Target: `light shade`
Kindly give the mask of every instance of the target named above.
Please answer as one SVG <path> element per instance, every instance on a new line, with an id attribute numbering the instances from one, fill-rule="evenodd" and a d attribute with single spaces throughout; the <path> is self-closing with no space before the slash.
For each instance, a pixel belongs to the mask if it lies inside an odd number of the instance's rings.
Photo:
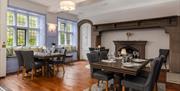
<path id="1" fill-rule="evenodd" d="M 76 8 L 75 2 L 74 2 L 70 0 L 62 0 L 64 1 L 60 1 L 60 8 L 65 11 L 70 11 L 75 10 L 75 6 Z"/>
<path id="2" fill-rule="evenodd" d="M 121 50 L 121 54 L 125 56 L 126 55 L 127 55 L 126 49 L 124 48 L 122 49 Z"/>

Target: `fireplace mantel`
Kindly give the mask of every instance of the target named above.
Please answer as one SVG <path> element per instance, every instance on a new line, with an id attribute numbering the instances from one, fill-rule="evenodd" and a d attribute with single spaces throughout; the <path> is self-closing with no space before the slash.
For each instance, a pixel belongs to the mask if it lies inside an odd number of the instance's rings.
<path id="1" fill-rule="evenodd" d="M 140 55 L 140 58 L 145 58 L 145 48 L 147 41 L 114 41 L 115 47 L 115 56 L 118 56 L 118 53 L 119 49 L 127 46 L 130 46 L 138 50 Z"/>

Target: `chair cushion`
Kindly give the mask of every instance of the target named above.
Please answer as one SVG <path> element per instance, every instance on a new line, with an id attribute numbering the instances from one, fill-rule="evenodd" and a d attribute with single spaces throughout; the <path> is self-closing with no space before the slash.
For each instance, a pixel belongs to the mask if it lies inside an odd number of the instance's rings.
<path id="1" fill-rule="evenodd" d="M 94 78 L 100 80 L 109 80 L 113 78 L 113 74 L 101 71 L 96 71 L 98 72 L 94 72 L 93 75 Z"/>
<path id="2" fill-rule="evenodd" d="M 33 62 L 35 63 L 35 68 L 41 68 L 44 64 L 44 62 L 38 61 Z"/>
<path id="3" fill-rule="evenodd" d="M 144 84 L 145 86 L 146 79 L 142 77 L 139 77 L 135 76 L 137 77 L 133 76 L 129 76 L 127 77 L 123 80 L 122 80 L 121 84 L 128 88 L 130 88 L 142 91 L 144 88 Z"/>

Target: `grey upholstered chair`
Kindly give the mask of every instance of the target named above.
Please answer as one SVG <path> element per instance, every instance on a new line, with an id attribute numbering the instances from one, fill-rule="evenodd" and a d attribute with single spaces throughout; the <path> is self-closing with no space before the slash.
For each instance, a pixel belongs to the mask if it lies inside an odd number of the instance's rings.
<path id="1" fill-rule="evenodd" d="M 63 73 L 65 73 L 64 65 L 65 63 L 67 50 L 63 48 L 64 49 L 59 49 L 58 52 L 63 53 L 63 56 L 52 59 L 54 60 L 48 61 L 50 62 L 48 63 L 53 65 L 53 73 L 55 77 L 57 71 L 58 71 L 60 65 L 61 65 L 63 69 Z"/>
<path id="2" fill-rule="evenodd" d="M 166 67 L 167 63 L 167 58 L 169 54 L 169 49 L 159 49 L 159 58 L 162 54 L 164 57 L 163 62 L 166 69 L 167 69 L 167 65 Z"/>
<path id="3" fill-rule="evenodd" d="M 108 91 L 108 81 L 113 78 L 113 74 L 111 73 L 105 72 L 100 69 L 98 69 L 92 68 L 91 63 L 98 62 L 99 61 L 99 57 L 98 53 L 94 52 L 95 53 L 87 53 L 87 57 L 90 64 L 91 74 L 92 77 L 98 80 L 98 84 L 99 86 L 99 81 L 102 80 L 102 81 L 106 81 L 106 91 Z"/>
<path id="4" fill-rule="evenodd" d="M 108 54 L 109 50 L 104 50 L 99 52 L 100 58 L 100 60 L 107 60 L 108 58 Z"/>
<path id="5" fill-rule="evenodd" d="M 152 62 L 152 67 L 150 72 L 147 78 L 142 77 L 138 76 L 129 76 L 127 77 L 123 80 L 122 80 L 121 84 L 127 88 L 140 91 L 153 91 L 153 89 L 157 82 L 160 72 L 163 62 L 163 60 L 164 56 L 159 56 L 161 57 L 155 58 Z"/>
<path id="6" fill-rule="evenodd" d="M 18 66 L 17 75 L 19 75 L 20 71 L 22 71 L 24 65 L 24 61 L 22 57 L 21 51 L 15 51 L 16 56 L 18 61 Z"/>
<path id="7" fill-rule="evenodd" d="M 34 74 L 35 76 L 36 69 L 40 69 L 41 67 L 42 71 L 42 75 L 44 75 L 44 67 L 42 63 L 40 62 L 35 62 L 34 59 L 34 55 L 33 51 L 21 51 L 22 57 L 24 61 L 24 66 L 23 73 L 25 73 L 31 71 L 31 77 L 32 81 L 34 78 Z"/>

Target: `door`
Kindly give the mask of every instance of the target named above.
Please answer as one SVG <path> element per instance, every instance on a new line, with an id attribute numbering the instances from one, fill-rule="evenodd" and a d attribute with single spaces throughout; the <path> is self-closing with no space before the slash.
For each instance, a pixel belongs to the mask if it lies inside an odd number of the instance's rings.
<path id="1" fill-rule="evenodd" d="M 2 77 L 6 76 L 6 29 L 7 31 L 6 23 L 6 19 L 7 5 L 7 0 L 0 0 L 0 77 Z"/>
<path id="2" fill-rule="evenodd" d="M 91 47 L 91 24 L 87 23 L 83 24 L 80 28 L 80 59 L 87 60 L 87 56 L 86 55 L 89 51 L 89 47 Z"/>

